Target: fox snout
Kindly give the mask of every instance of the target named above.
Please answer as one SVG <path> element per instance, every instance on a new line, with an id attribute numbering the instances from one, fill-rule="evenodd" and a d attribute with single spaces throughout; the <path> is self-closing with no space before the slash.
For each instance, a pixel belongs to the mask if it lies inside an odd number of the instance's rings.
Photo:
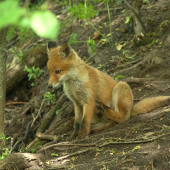
<path id="1" fill-rule="evenodd" d="M 52 85 L 48 85 L 48 88 L 52 89 L 50 88 L 54 87 Z"/>

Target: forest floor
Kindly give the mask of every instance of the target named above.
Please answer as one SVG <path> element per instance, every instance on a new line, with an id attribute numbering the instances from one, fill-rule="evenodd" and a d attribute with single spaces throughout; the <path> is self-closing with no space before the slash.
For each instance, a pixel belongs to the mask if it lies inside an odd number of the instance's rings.
<path id="1" fill-rule="evenodd" d="M 91 134 L 86 139 L 78 141 L 66 142 L 66 138 L 70 135 L 73 130 L 73 121 L 74 113 L 72 104 L 67 98 L 61 104 L 60 113 L 51 119 L 52 125 L 47 126 L 42 133 L 54 135 L 58 137 L 57 142 L 52 142 L 49 140 L 37 139 L 36 133 L 43 121 L 46 114 L 55 106 L 47 101 L 43 101 L 44 94 L 48 91 L 47 86 L 49 76 L 46 66 L 43 66 L 44 71 L 33 87 L 29 83 L 26 76 L 23 80 L 7 93 L 7 101 L 5 117 L 5 135 L 8 137 L 13 137 L 13 142 L 15 143 L 25 136 L 29 122 L 35 119 L 37 113 L 40 112 L 38 117 L 30 130 L 26 140 L 18 145 L 13 152 L 25 153 L 30 152 L 36 155 L 37 152 L 44 155 L 39 164 L 39 168 L 29 167 L 26 169 L 65 169 L 88 170 L 170 170 L 170 106 L 157 109 L 151 112 L 134 117 L 127 121 L 116 125 L 105 130 Z M 98 43 L 97 52 L 92 56 L 88 50 L 86 42 L 72 44 L 73 49 L 78 53 L 78 55 L 90 65 L 108 74 L 128 83 L 132 89 L 135 103 L 144 98 L 163 95 L 170 96 L 170 20 L 170 1 L 164 0 L 159 0 L 156 2 L 151 2 L 150 7 L 147 3 L 143 5 L 140 14 L 147 29 L 147 34 L 144 40 L 140 42 L 135 41 L 133 26 L 129 24 L 125 24 L 126 17 L 131 15 L 131 12 L 127 9 L 125 5 L 116 7 L 114 2 L 110 2 L 111 11 L 112 29 L 111 37 L 107 9 L 104 4 L 98 5 L 94 3 L 94 9 L 100 11 L 98 16 L 91 20 L 95 27 L 101 31 L 108 39 L 107 41 L 101 39 L 97 40 L 104 43 Z M 63 25 L 58 37 L 57 41 L 59 45 L 69 41 L 71 34 L 77 33 L 77 41 L 87 41 L 90 37 L 92 38 L 95 31 L 85 20 L 81 20 L 70 17 L 63 5 L 59 5 L 52 3 L 50 10 L 56 13 L 57 17 Z M 47 43 L 47 41 L 35 37 L 25 43 L 16 43 L 17 49 L 26 49 L 31 44 L 38 45 Z M 61 88 L 55 91 L 57 101 L 63 94 L 62 88 Z M 27 148 L 31 142 L 36 140 L 40 140 L 38 147 L 33 147 L 34 144 Z M 11 105 L 10 102 L 27 102 L 27 104 L 15 104 Z M 7 140 L 7 147 L 10 146 L 10 140 Z M 50 126 L 57 129 L 54 132 Z M 45 145 L 49 147 L 41 150 Z M 54 126 L 55 122 L 59 127 Z"/>

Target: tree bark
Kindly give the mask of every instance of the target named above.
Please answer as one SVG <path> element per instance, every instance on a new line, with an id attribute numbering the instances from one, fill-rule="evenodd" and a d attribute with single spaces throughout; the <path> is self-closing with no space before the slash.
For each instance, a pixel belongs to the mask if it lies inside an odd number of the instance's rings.
<path id="1" fill-rule="evenodd" d="M 6 93 L 6 59 L 7 55 L 6 50 L 7 43 L 6 38 L 7 28 L 4 28 L 0 30 L 0 136 L 3 132 L 4 134 L 4 115 L 5 109 Z M 3 149 L 3 141 L 1 138 L 0 143 L 0 155 L 2 155 Z"/>
<path id="2" fill-rule="evenodd" d="M 146 30 L 144 25 L 141 19 L 139 14 L 141 6 L 142 6 L 143 1 L 141 0 L 137 0 L 133 1 L 133 7 L 125 0 L 124 1 L 124 2 L 127 6 L 132 12 L 133 12 L 134 16 L 135 25 L 134 23 L 134 29 L 136 36 L 139 36 L 143 35 L 143 37 L 146 33 Z"/>

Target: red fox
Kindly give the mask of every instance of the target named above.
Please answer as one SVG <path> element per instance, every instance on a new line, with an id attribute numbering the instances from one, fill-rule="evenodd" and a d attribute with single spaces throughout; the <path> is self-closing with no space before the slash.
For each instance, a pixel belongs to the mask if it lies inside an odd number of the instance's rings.
<path id="1" fill-rule="evenodd" d="M 47 65 L 50 76 L 48 84 L 50 88 L 55 88 L 63 84 L 65 93 L 68 97 L 74 104 L 75 117 L 74 130 L 69 140 L 76 138 L 81 139 L 85 138 L 92 131 L 97 131 L 105 128 L 113 124 L 113 122 L 118 123 L 123 122 L 138 114 L 149 112 L 159 107 L 166 106 L 170 104 L 170 96 L 163 96 L 144 99 L 133 106 L 133 95 L 131 89 L 127 83 L 122 81 L 116 82 L 113 78 L 106 74 L 86 64 L 70 46 L 66 44 L 59 46 L 57 46 L 56 42 L 50 41 L 47 47 L 49 59 Z M 94 129 L 91 129 L 92 117 L 95 123 L 96 114 L 94 115 L 96 105 L 96 101 L 108 106 L 104 108 L 104 115 L 112 121 L 108 122 L 102 122 L 97 125 Z"/>

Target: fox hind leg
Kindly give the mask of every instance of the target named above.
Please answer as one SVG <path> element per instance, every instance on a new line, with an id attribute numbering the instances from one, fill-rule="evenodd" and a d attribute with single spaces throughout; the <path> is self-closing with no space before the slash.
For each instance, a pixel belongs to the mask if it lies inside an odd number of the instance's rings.
<path id="1" fill-rule="evenodd" d="M 116 123 L 124 122 L 125 121 L 129 119 L 133 108 L 133 95 L 131 90 L 128 84 L 124 82 L 118 82 L 114 88 L 113 87 L 112 96 L 111 107 L 107 109 L 105 109 L 104 114 L 111 120 Z"/>

